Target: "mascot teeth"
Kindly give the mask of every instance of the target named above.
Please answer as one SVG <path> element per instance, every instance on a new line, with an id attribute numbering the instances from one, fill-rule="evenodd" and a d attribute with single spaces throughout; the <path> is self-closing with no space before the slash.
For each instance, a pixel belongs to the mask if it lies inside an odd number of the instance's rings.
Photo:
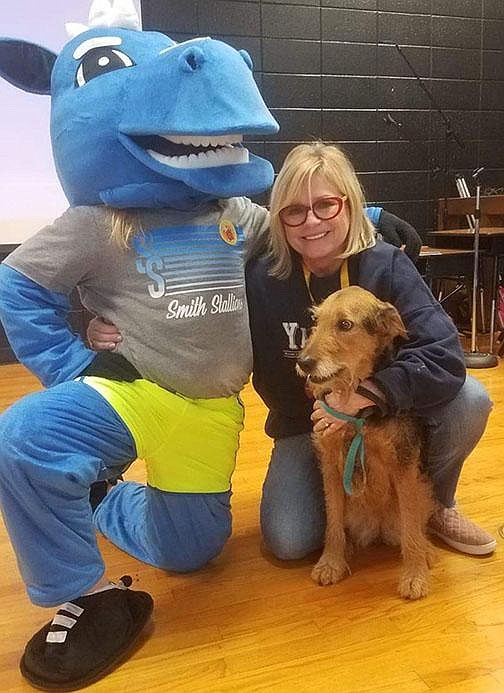
<path id="1" fill-rule="evenodd" d="M 148 150 L 148 154 L 157 161 L 162 164 L 176 168 L 204 168 L 215 167 L 238 164 L 245 164 L 249 162 L 249 153 L 247 149 L 243 148 L 237 148 L 227 145 L 218 149 L 205 151 L 197 154 L 184 155 L 180 156 L 168 156 L 152 150 Z"/>
<path id="2" fill-rule="evenodd" d="M 200 137 L 196 136 L 181 135 L 183 136 L 170 135 L 161 137 L 167 140 L 179 144 L 198 146 L 220 146 L 238 144 L 242 142 L 244 136 L 235 134 L 230 135 L 214 136 L 209 135 Z"/>
<path id="3" fill-rule="evenodd" d="M 146 146 L 147 153 L 159 163 L 176 168 L 206 168 L 240 164 L 245 164 L 249 162 L 249 151 L 241 145 L 244 136 L 237 134 L 213 136 L 164 135 L 145 141 L 154 144 L 154 146 Z"/>

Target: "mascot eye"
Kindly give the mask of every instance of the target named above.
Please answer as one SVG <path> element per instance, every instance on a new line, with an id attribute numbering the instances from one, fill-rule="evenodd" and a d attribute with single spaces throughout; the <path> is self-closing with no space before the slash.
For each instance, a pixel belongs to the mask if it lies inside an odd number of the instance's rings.
<path id="1" fill-rule="evenodd" d="M 351 330 L 354 324 L 352 321 L 345 319 L 338 321 L 337 326 L 339 330 L 343 331 L 347 331 Z"/>
<path id="2" fill-rule="evenodd" d="M 84 56 L 77 70 L 75 81 L 76 86 L 81 87 L 94 78 L 107 73 L 120 69 L 133 66 L 134 64 L 131 58 L 123 52 L 109 47 L 100 47 L 91 50 Z"/>

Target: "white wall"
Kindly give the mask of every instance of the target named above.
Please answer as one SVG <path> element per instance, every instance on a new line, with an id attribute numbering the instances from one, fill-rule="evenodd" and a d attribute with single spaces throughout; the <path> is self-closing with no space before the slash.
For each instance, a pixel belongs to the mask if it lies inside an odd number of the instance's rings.
<path id="1" fill-rule="evenodd" d="M 61 213 L 67 206 L 66 199 L 60 187 L 53 165 L 49 135 L 49 119 L 50 97 L 28 94 L 14 87 L 0 78 L 0 244 L 21 242 Z M 87 23 L 91 0 L 51 0 L 47 2 L 30 0 L 17 0 L 10 2 L 3 0 L 0 17 L 0 36 L 19 38 L 39 44 L 57 53 L 68 39 L 65 29 L 65 21 Z"/>

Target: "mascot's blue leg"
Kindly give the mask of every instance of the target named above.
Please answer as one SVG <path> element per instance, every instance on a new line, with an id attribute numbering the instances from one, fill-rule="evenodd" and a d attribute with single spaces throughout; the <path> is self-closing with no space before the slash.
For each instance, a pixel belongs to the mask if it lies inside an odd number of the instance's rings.
<path id="1" fill-rule="evenodd" d="M 198 569 L 220 553 L 231 532 L 230 492 L 218 493 L 177 493 L 165 492 L 145 485 L 131 483 L 120 483 L 112 489 L 98 507 L 94 515 L 94 520 L 99 530 L 121 549 L 147 563 L 169 571 L 186 572 Z"/>
<path id="2" fill-rule="evenodd" d="M 28 396 L 15 404 L 0 417 L 0 499 L 6 524 L 30 598 L 35 603 L 42 606 L 56 605 L 83 594 L 101 578 L 105 568 L 97 546 L 89 498 L 89 487 L 95 480 L 107 478 L 113 466 L 121 467 L 136 458 L 134 441 L 120 418 L 96 391 L 81 382 L 67 382 L 45 391 Z"/>

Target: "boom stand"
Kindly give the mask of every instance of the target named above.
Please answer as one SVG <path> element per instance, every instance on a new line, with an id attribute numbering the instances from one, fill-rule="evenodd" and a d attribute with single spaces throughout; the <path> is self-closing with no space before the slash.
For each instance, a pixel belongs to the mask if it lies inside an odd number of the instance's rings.
<path id="1" fill-rule="evenodd" d="M 477 304 L 479 276 L 479 247 L 480 225 L 481 212 L 480 203 L 480 182 L 477 180 L 476 193 L 475 221 L 474 230 L 474 263 L 473 276 L 472 299 L 471 332 L 471 352 L 464 352 L 465 363 L 467 368 L 488 368 L 498 366 L 498 361 L 497 357 L 494 353 L 480 352 L 476 351 Z M 483 169 L 478 169 L 473 175 L 476 177 Z"/>
<path id="2" fill-rule="evenodd" d="M 480 216 L 480 184 L 477 180 L 477 192 L 475 216 L 474 241 L 474 258 L 471 333 L 471 352 L 464 352 L 466 368 L 485 368 L 498 366 L 498 358 L 492 353 L 482 353 L 476 351 L 477 294 L 478 290 L 479 250 Z M 444 165 L 443 169 L 444 187 L 444 201 L 443 220 L 445 225 L 447 216 L 448 182 L 450 159 L 450 144 L 453 139 L 461 149 L 465 148 L 464 144 L 454 131 L 450 120 L 442 109 L 436 103 L 432 94 L 398 44 L 393 44 L 416 79 L 420 87 L 426 94 L 432 106 L 440 115 L 444 123 Z M 473 174 L 475 181 L 483 169 L 477 169 Z"/>
<path id="3" fill-rule="evenodd" d="M 402 50 L 398 44 L 394 44 L 396 49 L 408 67 L 415 78 L 419 86 L 427 96 L 432 108 L 438 113 L 442 120 L 444 125 L 444 144 L 443 179 L 443 195 L 444 199 L 443 218 L 444 226 L 446 223 L 447 215 L 448 183 L 451 153 L 450 150 L 452 141 L 456 142 L 460 149 L 465 149 L 465 145 L 454 129 L 450 120 L 444 110 L 440 108 L 431 92 L 425 84 L 415 68 Z"/>

